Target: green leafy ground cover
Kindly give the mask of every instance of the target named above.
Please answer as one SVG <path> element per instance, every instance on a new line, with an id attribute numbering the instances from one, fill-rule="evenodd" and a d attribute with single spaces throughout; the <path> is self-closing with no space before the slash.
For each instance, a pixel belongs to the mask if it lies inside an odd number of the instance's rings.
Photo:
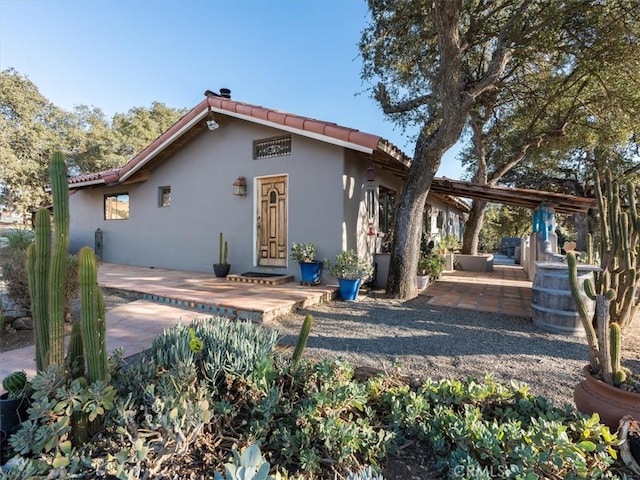
<path id="1" fill-rule="evenodd" d="M 606 427 L 569 409 L 557 409 L 545 398 L 531 396 L 525 384 L 502 385 L 488 376 L 480 381 L 427 381 L 418 387 L 409 385 L 395 377 L 383 374 L 359 381 L 354 376 L 354 366 L 340 360 L 304 361 L 294 368 L 295 362 L 276 353 L 277 333 L 251 323 L 212 319 L 173 327 L 160 336 L 147 353 L 128 366 L 116 356 L 110 360 L 110 384 L 96 382 L 88 387 L 62 373 L 59 367 L 51 368 L 33 379 L 34 394 L 29 418 L 9 441 L 15 456 L 4 469 L 0 478 L 211 478 L 215 472 L 223 472 L 234 448 L 242 452 L 248 445 L 258 445 L 273 474 L 282 479 L 340 478 L 371 465 L 373 474 L 381 471 L 387 458 L 399 449 L 419 449 L 431 452 L 441 478 L 514 478 L 518 479 L 557 478 L 625 478 L 621 470 L 616 468 L 616 438 Z M 80 444 L 74 441 L 74 422 L 80 410 L 87 414 L 92 441 Z"/>

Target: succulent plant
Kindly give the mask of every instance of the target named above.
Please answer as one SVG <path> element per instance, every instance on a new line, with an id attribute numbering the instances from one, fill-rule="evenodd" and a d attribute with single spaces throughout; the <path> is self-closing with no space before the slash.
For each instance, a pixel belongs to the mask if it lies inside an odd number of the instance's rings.
<path id="1" fill-rule="evenodd" d="M 363 280 L 369 277 L 373 272 L 373 267 L 371 263 L 363 259 L 359 258 L 354 250 L 346 250 L 348 251 L 343 251 L 336 255 L 335 263 L 323 262 L 328 264 L 329 273 L 336 277 L 346 279 L 358 279 Z"/>
<path id="2" fill-rule="evenodd" d="M 214 480 L 267 480 L 269 477 L 270 464 L 264 458 L 258 445 L 252 444 L 244 450 L 242 454 L 238 454 L 237 450 L 233 449 L 233 461 L 229 463 L 225 464 L 225 478 L 220 473 L 215 472 Z"/>
<path id="3" fill-rule="evenodd" d="M 277 332 L 255 324 L 250 321 L 230 320 L 222 316 L 200 320 L 195 320 L 188 324 L 178 324 L 167 329 L 153 341 L 149 353 L 159 367 L 170 370 L 188 367 L 194 363 L 196 354 L 203 374 L 210 380 L 215 381 L 223 372 L 239 376 L 246 375 L 253 371 L 258 363 L 264 359 L 272 356 L 278 337 Z M 194 352 L 192 341 L 195 337 L 198 341 L 198 352 Z"/>
<path id="4" fill-rule="evenodd" d="M 374 474 L 370 466 L 359 471 L 354 473 L 352 472 L 348 475 L 346 480 L 383 480 L 383 476 Z"/>
<path id="5" fill-rule="evenodd" d="M 2 382 L 2 386 L 7 393 L 9 399 L 14 399 L 19 397 L 27 390 L 28 384 L 26 373 L 23 371 L 16 371 L 11 373 L 4 378 Z"/>
<path id="6" fill-rule="evenodd" d="M 293 242 L 291 249 L 290 258 L 294 260 L 298 263 L 310 263 L 316 261 L 317 248 L 315 244 L 311 243 L 299 243 Z"/>

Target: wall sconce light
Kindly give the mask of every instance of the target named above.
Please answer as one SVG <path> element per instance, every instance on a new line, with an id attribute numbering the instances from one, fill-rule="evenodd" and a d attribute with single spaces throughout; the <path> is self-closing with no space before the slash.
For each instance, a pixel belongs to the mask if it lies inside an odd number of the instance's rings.
<path id="1" fill-rule="evenodd" d="M 236 179 L 236 180 L 233 184 L 233 194 L 237 196 L 244 197 L 246 196 L 247 188 L 246 180 L 245 177 L 241 176 Z"/>
<path id="2" fill-rule="evenodd" d="M 208 112 L 208 119 L 206 122 L 208 129 L 211 131 L 215 130 L 219 128 L 219 124 L 214 120 L 211 108 L 209 105 Z"/>
<path id="3" fill-rule="evenodd" d="M 369 219 L 374 219 L 375 217 L 376 204 L 375 199 L 376 195 L 375 174 L 374 168 L 372 163 L 367 167 L 366 174 L 366 178 L 367 182 L 365 187 L 365 191 L 366 195 L 365 200 L 367 212 Z M 373 234 L 372 228 L 370 227 L 369 234 Z M 370 221 L 370 225 L 372 224 Z"/>
<path id="4" fill-rule="evenodd" d="M 374 169 L 373 164 L 371 164 L 367 167 L 366 174 L 366 178 L 368 182 L 372 182 L 375 181 L 375 173 Z"/>

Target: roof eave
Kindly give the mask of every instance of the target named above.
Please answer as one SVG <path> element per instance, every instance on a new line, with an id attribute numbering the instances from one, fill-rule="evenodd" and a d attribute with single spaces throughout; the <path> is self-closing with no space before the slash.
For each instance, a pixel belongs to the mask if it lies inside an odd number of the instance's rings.
<path id="1" fill-rule="evenodd" d="M 71 183 L 69 185 L 69 189 L 78 189 L 85 188 L 97 185 L 102 185 L 106 184 L 105 178 L 101 178 L 99 179 L 81 182 Z"/>
<path id="2" fill-rule="evenodd" d="M 369 147 L 354 143 L 342 140 L 329 136 L 285 125 L 267 120 L 217 107 L 212 106 L 211 109 L 214 112 L 243 120 L 296 134 L 302 136 L 318 140 L 353 150 L 369 154 L 373 153 L 373 149 Z"/>
<path id="3" fill-rule="evenodd" d="M 168 133 L 172 130 L 167 131 L 167 137 L 163 139 L 163 134 L 156 140 L 160 143 L 155 146 L 151 145 L 137 156 L 141 158 L 137 163 L 135 158 L 128 163 L 132 166 L 120 175 L 119 182 L 121 183 L 138 171 L 156 156 L 178 139 L 191 128 L 205 117 L 208 113 L 207 108 L 203 108 L 200 112 L 198 112 L 176 129 L 173 133 Z M 184 118 L 188 118 L 190 114 L 186 114 Z M 180 125 L 180 120 L 176 125 Z M 125 171 L 126 165 L 123 169 Z M 201 103 L 197 108 L 200 107 Z"/>

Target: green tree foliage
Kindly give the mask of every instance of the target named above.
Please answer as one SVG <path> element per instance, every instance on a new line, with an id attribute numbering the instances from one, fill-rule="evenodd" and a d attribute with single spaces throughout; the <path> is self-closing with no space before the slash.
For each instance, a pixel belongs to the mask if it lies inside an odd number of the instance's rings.
<path id="1" fill-rule="evenodd" d="M 69 169 L 72 174 L 82 174 L 106 170 L 123 164 L 123 156 L 118 153 L 118 142 L 116 133 L 112 129 L 110 122 L 99 108 L 80 105 L 74 108 L 74 121 L 70 133 L 72 140 L 71 148 L 68 154 Z"/>
<path id="2" fill-rule="evenodd" d="M 187 109 L 174 109 L 157 102 L 153 102 L 151 108 L 137 107 L 132 108 L 125 114 L 115 114 L 112 120 L 112 128 L 116 137 L 117 145 L 117 154 L 128 161 L 145 148 L 170 127 L 182 116 L 186 113 Z"/>
<path id="3" fill-rule="evenodd" d="M 589 58 L 607 57 L 610 64 L 625 49 L 609 54 L 612 40 L 629 49 L 635 48 L 638 33 L 636 20 L 639 14 L 636 0 L 615 0 L 600 2 L 573 0 L 554 2 L 539 0 L 497 1 L 473 0 L 437 0 L 433 2 L 413 1 L 369 0 L 372 22 L 363 33 L 360 48 L 364 59 L 363 78 L 367 81 L 378 81 L 372 92 L 386 114 L 402 126 L 416 125 L 420 127 L 406 185 L 400 197 L 395 231 L 396 237 L 388 284 L 388 292 L 403 299 L 416 294 L 411 277 L 417 263 L 421 214 L 432 180 L 445 152 L 458 141 L 470 118 L 476 114 L 482 131 L 491 117 L 506 118 L 513 114 L 537 114 L 533 128 L 513 132 L 528 140 L 526 144 L 535 145 L 542 131 L 557 137 L 566 126 L 566 113 L 589 107 L 575 93 L 584 93 L 590 88 L 584 77 L 598 68 Z M 532 109 L 532 105 L 544 108 L 545 99 L 554 99 L 567 90 L 572 91 L 558 98 L 558 107 Z M 611 27 L 626 18 L 630 18 L 631 31 Z M 623 70 L 620 82 L 626 83 L 631 72 Z M 605 78 L 600 78 L 600 84 L 606 89 Z M 577 65 L 584 65 L 584 69 L 577 71 Z M 545 82 L 536 85 L 534 78 Z"/>
<path id="4" fill-rule="evenodd" d="M 500 245 L 500 241 L 502 237 L 521 237 L 531 232 L 531 211 L 522 207 L 514 207 L 505 205 L 489 204 L 485 213 L 485 220 L 480 235 L 479 249 L 485 252 L 491 252 L 498 249 Z"/>
<path id="5" fill-rule="evenodd" d="M 107 118 L 100 108 L 78 105 L 71 113 L 58 108 L 40 93 L 36 85 L 25 76 L 13 69 L 8 69 L 0 72 L 0 204 L 27 217 L 30 211 L 45 203 L 49 203 L 43 188 L 47 183 L 49 158 L 54 150 L 60 150 L 67 160 L 70 175 L 100 171 L 123 165 L 159 136 L 186 113 L 186 109 L 173 109 L 155 101 L 150 108 L 136 107 L 123 114 L 118 112 L 112 119 Z"/>
<path id="6" fill-rule="evenodd" d="M 46 198 L 43 189 L 48 177 L 48 160 L 55 147 L 64 148 L 65 136 L 65 128 L 68 123 L 68 116 L 39 93 L 37 87 L 26 77 L 11 69 L 0 72 L 0 204 L 7 205 L 10 209 L 26 214 L 29 208 L 39 205 Z"/>
<path id="7" fill-rule="evenodd" d="M 591 22 L 591 30 L 581 33 L 573 28 L 579 21 L 567 18 L 568 34 L 556 51 L 539 59 L 534 67 L 515 71 L 518 81 L 500 91 L 493 106 L 472 111 L 469 131 L 472 141 L 462 157 L 474 182 L 494 185 L 502 180 L 505 184 L 585 196 L 589 187 L 593 171 L 606 165 L 620 172 L 634 164 L 628 151 L 640 124 L 640 43 L 629 40 L 638 37 L 640 22 L 637 13 L 628 12 L 626 2 L 608 2 L 606 9 L 586 9 L 578 14 L 578 20 Z M 465 232 L 465 252 L 474 253 L 474 234 L 479 230 L 481 222 L 476 207 L 482 202 L 475 202 Z"/>

